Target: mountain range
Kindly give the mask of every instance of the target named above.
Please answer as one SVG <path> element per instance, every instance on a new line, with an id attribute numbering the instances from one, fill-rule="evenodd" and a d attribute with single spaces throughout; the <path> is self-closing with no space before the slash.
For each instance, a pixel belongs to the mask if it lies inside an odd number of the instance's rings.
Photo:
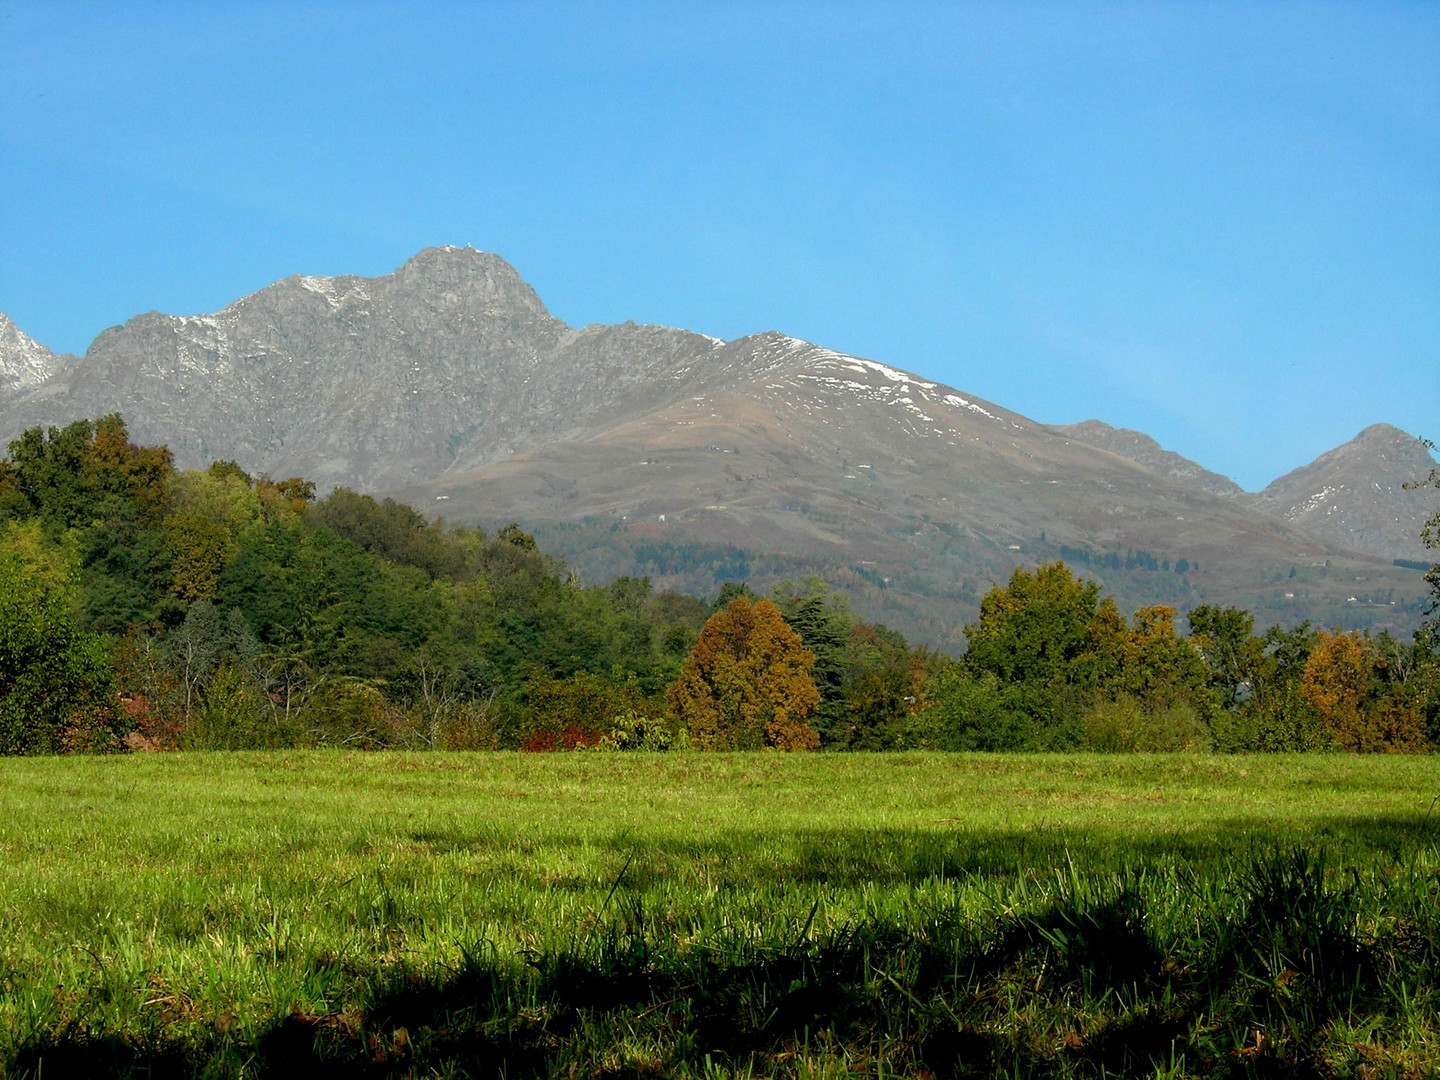
<path id="1" fill-rule="evenodd" d="M 1424 587 L 1417 572 L 1392 560 L 1423 561 L 1418 528 L 1434 505 L 1402 482 L 1423 478 L 1434 462 L 1418 441 L 1382 424 L 1253 495 L 1137 433 L 1097 422 L 1052 427 L 904 370 L 769 331 L 727 342 L 683 330 L 632 324 L 575 328 L 550 315 L 534 290 L 500 257 L 464 247 L 423 250 L 393 273 L 376 278 L 292 276 L 203 316 L 140 315 L 100 334 L 81 357 L 53 354 L 0 315 L 0 441 L 33 427 L 121 411 L 136 441 L 169 444 L 182 468 L 230 458 L 247 469 L 391 495 L 453 520 L 522 523 L 590 578 L 647 572 L 661 585 L 711 593 L 722 580 L 744 576 L 757 584 L 818 573 L 850 593 L 856 609 L 940 646 L 955 647 L 984 590 L 1019 565 L 1062 556 L 1105 585 L 1123 605 L 1237 603 L 1270 620 L 1406 628 L 1418 621 Z"/>
<path id="2" fill-rule="evenodd" d="M 1279 478 L 1257 493 L 1247 493 L 1231 480 L 1161 447 L 1146 434 L 1092 420 L 1053 429 L 1124 456 L 1161 474 L 1284 518 L 1316 535 L 1355 550 L 1389 559 L 1433 561 L 1420 539 L 1421 528 L 1435 510 L 1425 491 L 1405 486 L 1426 477 L 1436 464 L 1421 440 L 1385 423 L 1371 425 L 1350 441 Z"/>

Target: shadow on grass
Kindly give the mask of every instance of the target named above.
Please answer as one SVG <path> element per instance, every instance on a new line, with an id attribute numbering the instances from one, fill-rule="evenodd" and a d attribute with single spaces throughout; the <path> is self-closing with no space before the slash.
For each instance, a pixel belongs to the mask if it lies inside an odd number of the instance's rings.
<path id="1" fill-rule="evenodd" d="M 1079 865 L 1088 873 L 1119 872 L 1143 866 L 1208 865 L 1286 847 L 1325 850 L 1343 865 L 1391 865 L 1404 862 L 1420 850 L 1440 848 L 1440 813 L 1368 818 L 1337 817 L 1301 827 L 1278 828 L 1261 822 L 1189 827 L 1179 823 L 1173 832 L 1137 836 L 1132 830 L 1074 830 L 1059 824 L 1015 831 L 969 830 L 959 823 L 946 830 L 893 829 L 789 832 L 781 836 L 744 832 L 698 840 L 659 840 L 638 844 L 630 833 L 618 833 L 609 844 L 615 869 L 625 864 L 625 886 L 637 891 L 702 871 L 710 884 L 747 890 L 823 886 L 893 885 L 931 880 L 1010 880 L 1023 873 Z M 595 890 L 595 879 L 579 876 L 567 881 L 546 877 L 545 887 L 582 892 Z M 463 841 L 428 834 L 438 851 L 459 848 Z M 606 847 L 592 838 L 585 845 Z"/>
<path id="2" fill-rule="evenodd" d="M 1001 907 L 980 922 L 937 908 L 920 924 L 867 923 L 814 935 L 810 921 L 766 943 L 745 938 L 679 943 L 644 911 L 642 893 L 620 891 L 611 918 L 563 948 L 534 954 L 522 965 L 505 964 L 481 950 L 441 975 L 378 969 L 354 1004 L 324 1015 L 290 1014 L 245 1040 L 214 1030 L 122 1036 L 70 1028 L 37 1036 L 21 1047 L 0 1075 L 45 1077 L 328 1076 L 643 1077 L 726 1070 L 755 1075 L 797 1075 L 803 1062 L 825 1063 L 854 1075 L 1099 1077 L 1105 1076 L 1323 1077 L 1337 1074 L 1320 1052 L 1336 1019 L 1424 1029 L 1432 1045 L 1440 1031 L 1431 1003 L 1408 1006 L 1386 984 L 1440 985 L 1440 922 L 1434 914 L 1434 880 L 1395 884 L 1328 873 L 1326 858 L 1302 843 L 1215 860 L 1220 841 L 1211 836 L 1192 849 L 1170 843 L 1114 853 L 1093 837 L 1086 851 L 1119 869 L 1081 872 L 1072 845 L 1039 853 L 1072 860 L 1042 903 Z M 1347 850 L 1384 857 L 1434 843 L 1428 824 L 1390 821 L 1346 824 Z M 1182 894 L 1188 916 L 1157 930 L 1150 906 L 1156 881 L 1137 870 L 1149 850 L 1171 860 L 1166 883 Z M 953 868 L 990 858 L 971 846 L 963 855 L 943 846 L 976 840 L 911 837 L 911 870 L 930 866 L 938 850 Z M 838 855 L 829 836 L 813 857 L 860 859 L 858 847 Z M 1188 878 L 1179 868 L 1190 849 L 1206 873 Z M 1436 1062 L 1399 1063 L 1419 1075 Z"/>

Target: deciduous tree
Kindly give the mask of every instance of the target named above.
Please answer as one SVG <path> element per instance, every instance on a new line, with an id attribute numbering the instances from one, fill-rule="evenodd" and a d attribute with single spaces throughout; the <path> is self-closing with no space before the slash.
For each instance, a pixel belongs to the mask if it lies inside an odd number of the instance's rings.
<path id="1" fill-rule="evenodd" d="M 1305 699 L 1318 716 L 1336 749 L 1358 752 L 1420 752 L 1426 748 L 1422 721 L 1415 708 L 1398 693 L 1388 693 L 1376 670 L 1382 661 L 1372 642 L 1355 634 L 1337 632 L 1320 635 L 1301 676 L 1301 686 Z"/>
<path id="2" fill-rule="evenodd" d="M 1122 690 L 1137 699 L 1144 710 L 1152 712 L 1182 704 L 1194 704 L 1198 702 L 1206 675 L 1203 659 L 1195 646 L 1175 633 L 1174 620 L 1177 613 L 1173 606 L 1145 606 L 1135 613 L 1130 630 L 1124 641 L 1119 683 Z"/>
<path id="3" fill-rule="evenodd" d="M 0 558 L 0 753 L 51 753 L 69 750 L 99 749 L 115 745 L 124 727 L 113 685 L 113 673 L 106 650 L 99 639 L 76 629 L 62 594 L 45 586 L 15 557 Z"/>
<path id="4" fill-rule="evenodd" d="M 763 599 L 755 603 L 740 595 L 707 621 L 667 696 L 673 710 L 688 730 L 692 744 L 703 749 L 756 749 L 809 750 L 819 746 L 819 735 L 805 722 L 821 701 L 810 671 L 815 659 L 772 602 Z"/>

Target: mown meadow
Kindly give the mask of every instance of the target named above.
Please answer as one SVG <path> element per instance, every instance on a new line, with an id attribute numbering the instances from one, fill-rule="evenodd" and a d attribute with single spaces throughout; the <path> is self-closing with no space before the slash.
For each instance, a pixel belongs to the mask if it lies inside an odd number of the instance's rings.
<path id="1" fill-rule="evenodd" d="M 0 1076 L 950 1076 L 1429 1076 L 1440 1070 L 1440 765 L 1430 756 L 1267 755 L 383 753 L 290 751 L 0 759 Z"/>

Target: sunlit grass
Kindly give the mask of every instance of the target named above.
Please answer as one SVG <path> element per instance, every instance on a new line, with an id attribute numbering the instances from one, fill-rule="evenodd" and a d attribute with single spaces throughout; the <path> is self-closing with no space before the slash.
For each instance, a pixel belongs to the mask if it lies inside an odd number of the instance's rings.
<path id="1" fill-rule="evenodd" d="M 113 1071 L 247 1075 L 296 1059 L 385 1075 L 952 1074 L 1165 1075 L 1221 1075 L 1298 1061 L 1315 1074 L 1440 1067 L 1437 978 L 1440 763 L 1427 758 L 894 755 L 417 755 L 310 752 L 0 760 L 0 1060 L 9 1076 L 103 1061 Z"/>

